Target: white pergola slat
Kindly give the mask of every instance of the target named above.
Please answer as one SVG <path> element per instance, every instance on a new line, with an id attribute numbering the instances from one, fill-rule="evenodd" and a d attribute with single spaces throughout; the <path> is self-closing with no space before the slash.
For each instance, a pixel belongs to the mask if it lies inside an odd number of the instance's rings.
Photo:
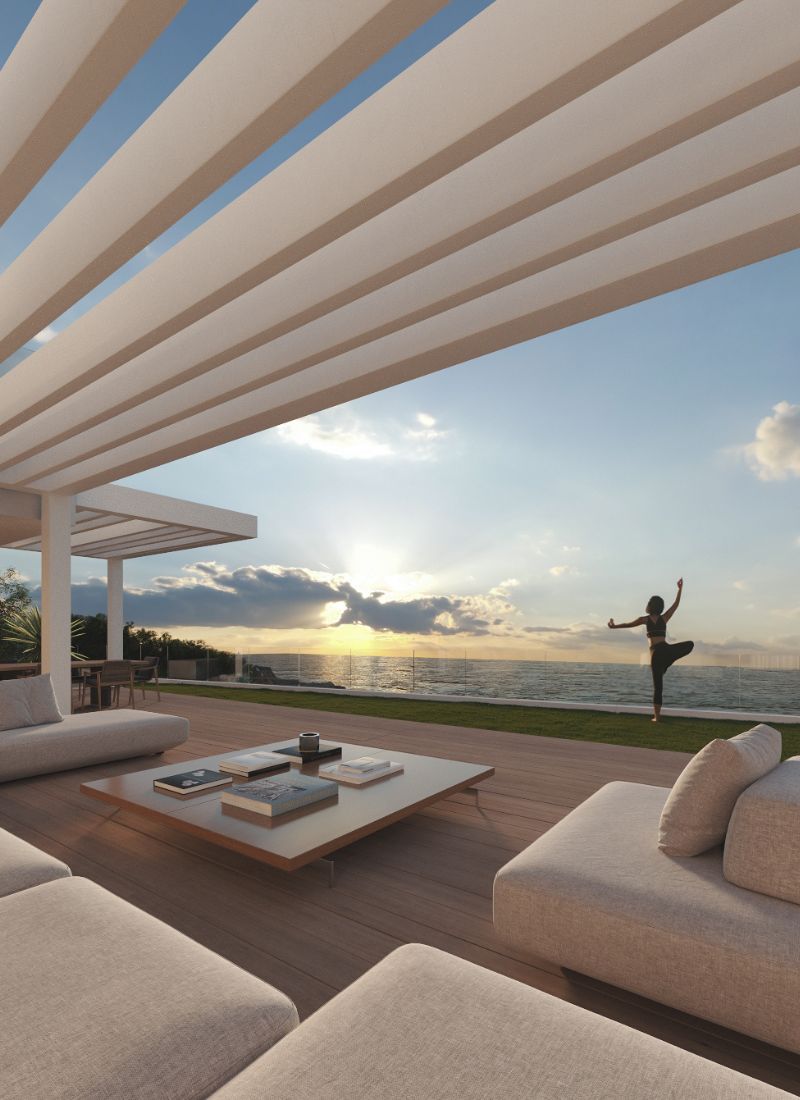
<path id="1" fill-rule="evenodd" d="M 800 216 L 800 25 L 796 0 L 695 1 L 623 0 L 600 6 L 581 0 L 498 0 L 0 380 L 0 484 L 49 493 L 77 492 L 681 286 L 798 246 Z M 206 144 L 180 152 L 175 175 L 150 189 L 130 211 L 113 198 L 81 256 L 26 297 L 38 309 L 107 252 L 110 265 L 124 229 L 182 209 L 177 197 L 226 140 L 248 153 L 248 126 L 263 125 L 273 107 L 253 94 L 243 108 L 221 110 Z M 389 3 L 354 0 L 350 33 L 339 27 L 340 49 L 323 35 L 310 46 L 330 81 L 341 80 L 357 28 L 394 25 Z M 183 100 L 171 98 L 107 166 L 110 180 L 143 153 L 161 149 Z M 76 236 L 70 207 L 3 276 L 10 287 L 30 260 L 29 278 Z M 211 96 L 235 57 L 252 58 L 236 35 L 241 23 L 187 80 Z M 294 58 L 315 91 L 308 52 Z M 290 83 L 282 68 L 269 94 Z M 265 19 L 261 5 L 249 17 Z M 408 19 L 424 18 L 422 5 Z"/>
<path id="2" fill-rule="evenodd" d="M 0 361 L 120 266 L 371 64 L 444 4 L 446 0 L 342 0 L 333 7 L 314 0 L 260 0 L 68 204 L 0 278 Z M 120 0 L 113 0 L 107 8 L 121 7 Z M 29 62 L 25 49 L 19 67 Z"/>
<path id="3" fill-rule="evenodd" d="M 729 0 L 615 0 L 614 5 L 589 5 L 583 0 L 497 0 L 474 19 L 97 306 L 34 356 L 0 381 L 1 428 L 7 430 L 54 402 L 93 382 L 133 357 L 429 184 L 690 31 L 717 14 L 740 6 Z M 45 396 L 32 380 L 43 370 L 49 379 L 49 392 Z"/>
<path id="4" fill-rule="evenodd" d="M 0 224 L 2 224 L 185 3 L 183 0 L 51 0 L 42 0 L 14 51 L 0 71 L 0 117 L 4 136 L 0 148 Z"/>

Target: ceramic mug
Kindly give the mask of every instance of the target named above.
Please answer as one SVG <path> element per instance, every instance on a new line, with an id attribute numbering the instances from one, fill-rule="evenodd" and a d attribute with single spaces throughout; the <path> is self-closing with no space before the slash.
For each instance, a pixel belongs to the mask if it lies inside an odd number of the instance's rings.
<path id="1" fill-rule="evenodd" d="M 320 736 L 318 732 L 304 732 L 299 735 L 299 748 L 302 753 L 309 753 L 318 751 L 320 742 Z"/>

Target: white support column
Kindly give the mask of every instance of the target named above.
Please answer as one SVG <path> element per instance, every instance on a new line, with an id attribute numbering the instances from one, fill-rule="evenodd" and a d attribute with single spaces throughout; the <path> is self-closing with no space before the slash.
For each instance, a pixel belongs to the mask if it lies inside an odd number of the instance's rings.
<path id="1" fill-rule="evenodd" d="M 123 574 L 124 558 L 108 558 L 107 566 L 107 659 L 123 659 L 123 632 L 124 628 L 123 611 Z"/>
<path id="2" fill-rule="evenodd" d="M 42 575 L 42 672 L 50 674 L 59 706 L 63 714 L 71 714 L 71 633 L 70 629 L 71 611 L 71 532 L 74 515 L 74 498 L 71 494 L 45 493 L 42 497 L 41 521 Z"/>

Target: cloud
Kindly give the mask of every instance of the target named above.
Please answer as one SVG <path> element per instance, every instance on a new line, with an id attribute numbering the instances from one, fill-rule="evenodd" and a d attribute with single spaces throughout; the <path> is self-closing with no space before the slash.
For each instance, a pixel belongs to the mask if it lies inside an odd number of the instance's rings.
<path id="1" fill-rule="evenodd" d="M 581 551 L 581 546 L 562 545 L 562 551 L 568 553 L 577 553 Z"/>
<path id="2" fill-rule="evenodd" d="M 124 611 L 126 618 L 150 627 L 231 626 L 266 629 L 329 628 L 345 625 L 364 625 L 379 633 L 484 636 L 494 628 L 508 626 L 507 615 L 517 611 L 506 599 L 492 594 L 472 596 L 389 593 L 378 590 L 360 592 L 346 576 L 274 565 L 247 566 L 232 570 L 216 562 L 197 562 L 183 568 L 181 576 L 158 576 L 146 588 L 125 588 Z M 75 614 L 93 614 L 106 610 L 106 581 L 101 577 L 72 585 L 72 604 Z"/>
<path id="3" fill-rule="evenodd" d="M 434 457 L 437 445 L 451 433 L 437 427 L 437 420 L 428 413 L 417 413 L 416 420 L 419 427 L 407 430 L 404 434 L 406 439 L 410 441 L 413 445 L 410 457 L 420 460 L 425 460 Z"/>
<path id="4" fill-rule="evenodd" d="M 548 572 L 555 577 L 561 577 L 567 575 L 577 575 L 577 570 L 573 567 L 567 564 L 558 564 L 549 568 Z"/>
<path id="5" fill-rule="evenodd" d="M 327 426 L 315 417 L 309 417 L 280 426 L 277 430 L 278 436 L 284 441 L 347 460 L 365 460 L 391 456 L 394 452 L 392 447 L 387 443 L 378 439 L 375 435 L 353 424 L 348 427 L 335 425 Z"/>
<path id="6" fill-rule="evenodd" d="M 385 428 L 382 436 L 367 426 L 354 415 L 338 413 L 308 417 L 277 427 L 276 434 L 282 441 L 347 460 L 373 460 L 377 458 L 428 461 L 436 457 L 440 444 L 450 433 L 440 428 L 436 419 L 428 413 L 418 413 L 415 418 L 415 427 L 409 428 L 395 424 Z"/>
<path id="7" fill-rule="evenodd" d="M 44 329 L 32 337 L 32 341 L 38 345 L 43 345 L 48 343 L 56 337 L 59 333 L 51 326 L 46 326 Z"/>
<path id="8" fill-rule="evenodd" d="M 746 581 L 742 580 L 736 580 L 732 582 L 732 587 L 737 590 L 744 592 L 749 591 L 749 585 Z"/>
<path id="9" fill-rule="evenodd" d="M 515 578 L 508 578 L 491 589 L 489 595 L 507 598 L 512 589 L 520 586 L 521 582 Z"/>
<path id="10" fill-rule="evenodd" d="M 744 452 L 752 468 L 761 480 L 781 480 L 791 475 L 800 477 L 800 405 L 793 405 L 783 400 L 774 406 L 772 415 L 762 419 L 756 429 L 755 440 L 745 446 Z"/>

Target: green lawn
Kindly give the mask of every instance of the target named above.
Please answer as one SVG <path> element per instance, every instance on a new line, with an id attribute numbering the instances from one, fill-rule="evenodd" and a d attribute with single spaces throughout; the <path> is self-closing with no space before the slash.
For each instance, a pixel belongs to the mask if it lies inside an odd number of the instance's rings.
<path id="1" fill-rule="evenodd" d="M 235 688 L 161 684 L 161 691 L 219 699 L 379 717 L 564 738 L 690 752 L 695 752 L 712 739 L 729 737 L 748 728 L 750 722 L 707 719 L 665 718 L 659 726 L 652 725 L 649 716 L 511 706 L 466 702 L 421 701 L 396 698 L 347 696 L 273 690 L 243 690 Z M 782 728 L 784 756 L 800 754 L 800 726 L 789 725 Z"/>

